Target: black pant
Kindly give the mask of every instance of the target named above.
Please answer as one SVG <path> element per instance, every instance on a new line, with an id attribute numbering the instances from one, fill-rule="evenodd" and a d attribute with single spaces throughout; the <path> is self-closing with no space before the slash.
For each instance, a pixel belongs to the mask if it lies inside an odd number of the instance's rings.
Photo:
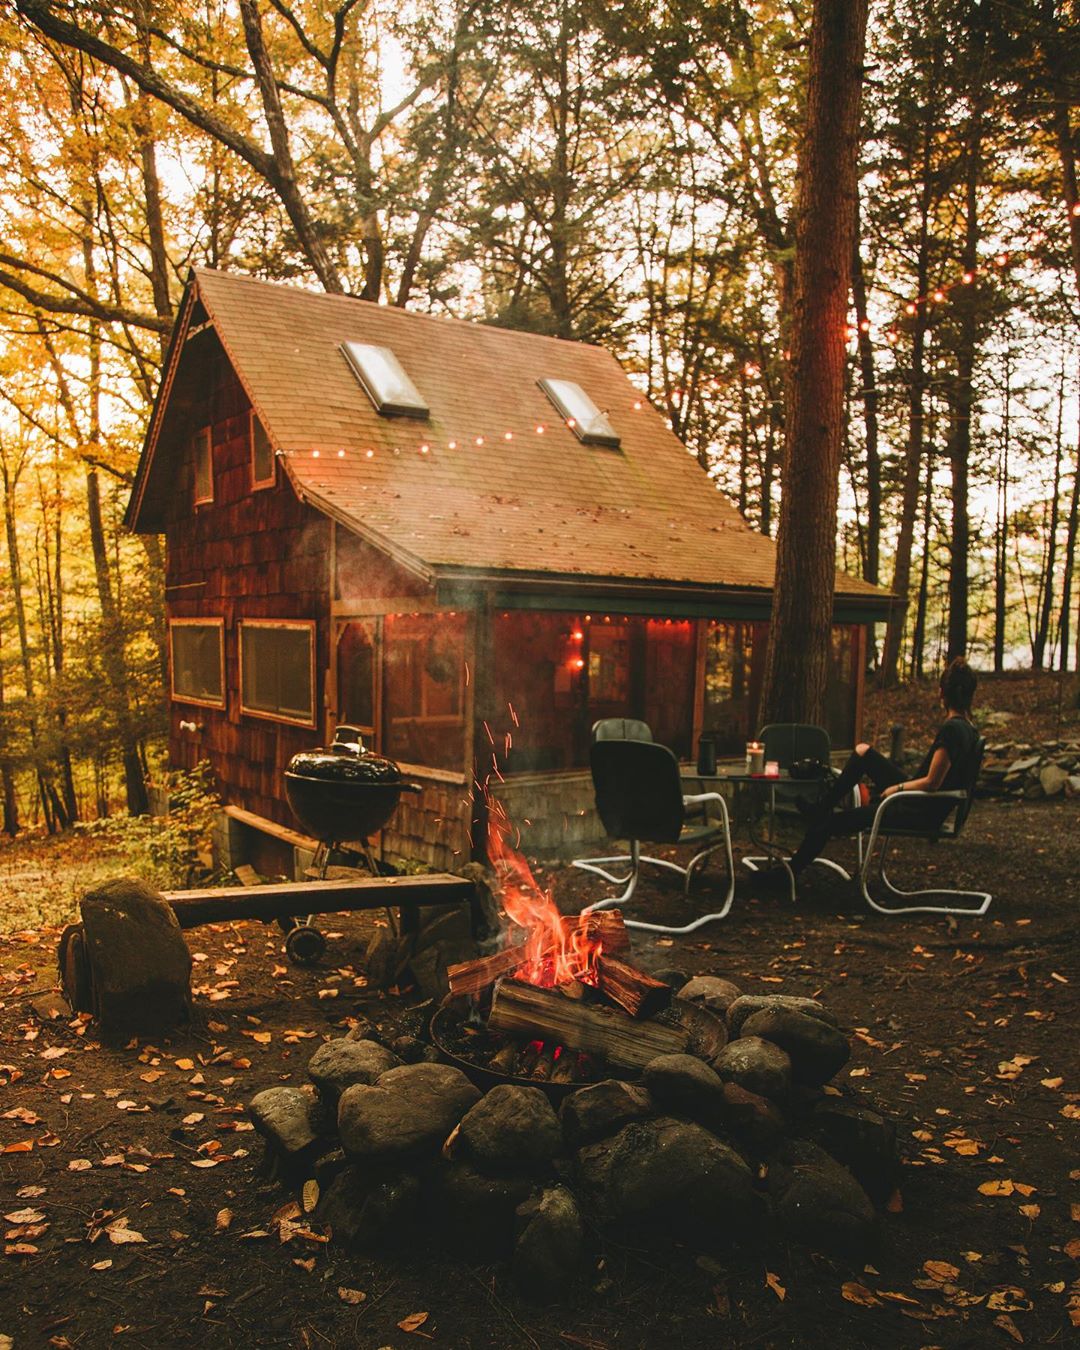
<path id="1" fill-rule="evenodd" d="M 797 873 L 819 856 L 830 838 L 858 833 L 872 824 L 880 797 L 885 788 L 903 782 L 904 775 L 889 759 L 870 747 L 863 756 L 853 752 L 837 779 L 832 783 L 823 800 L 820 819 L 809 825 L 802 842 L 790 861 L 791 869 Z M 869 805 L 837 809 L 845 799 L 850 799 L 854 788 L 864 778 L 868 778 L 876 791 Z"/>

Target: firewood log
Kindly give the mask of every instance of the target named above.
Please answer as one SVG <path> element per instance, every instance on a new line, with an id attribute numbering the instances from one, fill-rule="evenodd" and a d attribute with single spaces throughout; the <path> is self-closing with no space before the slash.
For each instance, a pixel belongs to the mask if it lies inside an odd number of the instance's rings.
<path id="1" fill-rule="evenodd" d="M 669 1006 L 673 995 L 671 987 L 623 961 L 602 954 L 597 962 L 598 986 L 605 995 L 624 1009 L 634 1018 L 647 1018 Z"/>

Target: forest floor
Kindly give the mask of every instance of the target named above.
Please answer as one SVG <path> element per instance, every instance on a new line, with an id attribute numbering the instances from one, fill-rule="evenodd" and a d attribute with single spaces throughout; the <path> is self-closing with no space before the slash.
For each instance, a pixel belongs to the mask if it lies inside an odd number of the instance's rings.
<path id="1" fill-rule="evenodd" d="M 642 1251 L 594 1233 L 580 1287 L 563 1305 L 535 1305 L 516 1291 L 508 1269 L 427 1243 L 366 1258 L 325 1243 L 317 1222 L 283 1242 L 274 1215 L 301 1193 L 267 1177 L 243 1110 L 255 1091 L 282 1082 L 302 1083 L 313 1048 L 360 1016 L 394 1025 L 407 1018 L 417 996 L 373 993 L 357 972 L 376 915 L 324 918 L 329 952 L 315 969 L 288 965 L 277 929 L 246 921 L 191 930 L 197 1015 L 193 1027 L 156 1042 L 112 1042 L 69 1013 L 55 991 L 56 928 L 40 926 L 0 938 L 0 1182 L 7 1245 L 0 1269 L 0 1346 L 147 1346 L 414 1347 L 418 1339 L 464 1350 L 501 1347 L 795 1347 L 1067 1345 L 1080 1325 L 1080 887 L 1080 800 L 981 802 L 959 844 L 912 855 L 949 885 L 985 885 L 995 896 L 983 920 L 866 916 L 851 889 L 822 873 L 802 882 L 798 904 L 755 896 L 752 877 L 742 876 L 729 920 L 683 939 L 634 934 L 635 962 L 731 977 L 746 991 L 820 994 L 853 1035 L 853 1055 L 839 1082 L 897 1120 L 904 1161 L 898 1199 L 884 1217 L 884 1247 L 855 1264 L 793 1248 L 704 1252 L 689 1244 Z M 722 892 L 712 864 L 691 901 L 649 878 L 633 907 L 660 921 L 681 921 Z M 540 874 L 567 912 L 596 897 L 593 878 L 562 866 Z M 41 846 L 19 860 L 49 878 L 58 870 Z M 40 878 L 10 870 L 6 885 L 33 889 Z M 1049 738 L 1049 729 L 1002 736 L 1009 739 Z"/>

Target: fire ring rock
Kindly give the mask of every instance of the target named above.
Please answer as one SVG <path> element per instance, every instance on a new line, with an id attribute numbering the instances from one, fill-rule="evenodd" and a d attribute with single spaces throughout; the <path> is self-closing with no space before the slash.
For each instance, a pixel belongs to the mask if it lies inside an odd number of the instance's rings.
<path id="1" fill-rule="evenodd" d="M 139 880 L 125 878 L 107 882 L 86 893 L 80 903 L 87 954 L 92 974 L 94 1010 L 104 1028 L 144 1031 L 166 1029 L 189 1020 L 191 1007 L 190 973 L 193 962 L 173 910 L 157 892 Z"/>
<path id="2" fill-rule="evenodd" d="M 770 1188 L 776 1193 L 775 1213 L 777 1221 L 786 1235 L 815 1249 L 861 1258 L 876 1247 L 880 1237 L 879 1222 L 872 1203 L 853 1175 L 816 1145 L 805 1141 L 794 1141 L 788 1145 L 781 1163 L 769 1167 Z"/>
<path id="3" fill-rule="evenodd" d="M 298 1155 L 315 1143 L 317 1136 L 314 1123 L 314 1100 L 296 1087 L 276 1086 L 261 1091 L 252 1098 L 248 1110 L 255 1128 L 277 1152 L 287 1157 Z"/>
<path id="4" fill-rule="evenodd" d="M 774 994 L 770 995 L 742 995 L 728 1007 L 726 1016 L 730 1034 L 734 1038 L 738 1037 L 747 1018 L 758 1012 L 768 1009 L 790 1009 L 821 1020 L 833 1026 L 838 1025 L 838 1019 L 816 999 L 799 996 Z"/>
<path id="5" fill-rule="evenodd" d="M 700 975 L 692 978 L 678 990 L 677 997 L 685 1001 L 702 1003 L 705 1007 L 723 1017 L 731 1005 L 742 996 L 741 990 L 731 981 L 716 976 Z"/>
<path id="6" fill-rule="evenodd" d="M 649 1063 L 644 1070 L 645 1084 L 661 1109 L 711 1125 L 723 1107 L 724 1083 L 714 1070 L 701 1060 L 691 1055 L 683 1054 L 671 1054 L 658 1057 Z"/>
<path id="7" fill-rule="evenodd" d="M 549 1163 L 561 1149 L 562 1135 L 558 1119 L 545 1094 L 538 1088 L 506 1084 L 493 1087 L 460 1121 L 460 1143 L 481 1166 L 499 1169 L 517 1165 L 529 1168 Z"/>
<path id="8" fill-rule="evenodd" d="M 819 1018 L 790 1007 L 773 1006 L 754 1013 L 742 1023 L 741 1037 L 758 1037 L 776 1044 L 790 1056 L 793 1077 L 797 1082 L 817 1087 L 828 1081 L 850 1058 L 850 1045 L 847 1037 L 840 1031 Z"/>
<path id="9" fill-rule="evenodd" d="M 527 1200 L 517 1208 L 517 1219 L 521 1228 L 515 1247 L 513 1261 L 514 1276 L 520 1292 L 528 1298 L 544 1302 L 556 1301 L 570 1294 L 581 1274 L 584 1245 L 584 1227 L 577 1203 L 569 1190 L 557 1185 Z"/>
<path id="10" fill-rule="evenodd" d="M 577 1173 L 600 1218 L 608 1222 L 639 1222 L 671 1232 L 710 1234 L 745 1232 L 756 1216 L 759 1205 L 750 1168 L 737 1153 L 698 1124 L 662 1117 L 644 1122 L 631 1122 L 610 1139 L 583 1147 L 577 1155 Z"/>
<path id="11" fill-rule="evenodd" d="M 353 1164 L 340 1172 L 320 1198 L 318 1216 L 321 1222 L 329 1224 L 335 1239 L 354 1245 L 372 1249 L 401 1234 L 418 1209 L 421 1190 L 418 1178 L 407 1172 L 394 1172 L 383 1175 L 372 1174 L 369 1168 Z"/>
<path id="12" fill-rule="evenodd" d="M 721 1079 L 734 1082 L 748 1091 L 775 1101 L 784 1101 L 790 1093 L 792 1074 L 791 1060 L 787 1053 L 774 1043 L 756 1036 L 745 1036 L 731 1042 L 713 1059 L 712 1066 Z"/>
<path id="13" fill-rule="evenodd" d="M 575 1146 L 603 1138 L 631 1120 L 645 1118 L 653 1113 L 654 1107 L 650 1094 L 641 1086 L 613 1079 L 609 1079 L 580 1089 L 564 1098 L 559 1113 L 568 1145 Z"/>
<path id="14" fill-rule="evenodd" d="M 316 1085 L 323 1100 L 330 1105 L 335 1104 L 346 1089 L 358 1083 L 371 1085 L 385 1072 L 400 1065 L 404 1062 L 389 1049 L 371 1040 L 350 1040 L 346 1038 L 338 1038 L 325 1043 L 316 1051 L 308 1065 L 308 1074 Z"/>
<path id="15" fill-rule="evenodd" d="M 438 1147 L 468 1110 L 482 1097 L 479 1091 L 459 1069 L 439 1064 L 420 1063 L 393 1068 L 382 1074 L 374 1085 L 356 1084 L 344 1090 L 338 1105 L 338 1125 L 342 1148 L 353 1157 L 390 1157 Z"/>

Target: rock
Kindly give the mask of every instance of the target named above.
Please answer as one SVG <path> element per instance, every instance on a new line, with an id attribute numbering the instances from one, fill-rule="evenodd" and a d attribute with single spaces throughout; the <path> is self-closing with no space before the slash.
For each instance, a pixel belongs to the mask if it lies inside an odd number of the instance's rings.
<path id="1" fill-rule="evenodd" d="M 480 953 L 477 944 L 470 938 L 450 938 L 436 941 L 413 954 L 409 963 L 410 970 L 425 998 L 443 999 L 449 993 L 449 984 L 446 972 L 448 966 L 473 959 Z"/>
<path id="2" fill-rule="evenodd" d="M 802 1012 L 807 1015 L 817 1017 L 833 1026 L 837 1025 L 837 1019 L 816 999 L 787 995 L 743 995 L 732 1003 L 727 1010 L 727 1023 L 732 1038 L 739 1036 L 743 1024 L 750 1015 L 768 1008 L 786 1008 Z"/>
<path id="3" fill-rule="evenodd" d="M 690 1002 L 700 1002 L 721 1016 L 725 1015 L 730 1005 L 742 996 L 740 988 L 730 981 L 719 977 L 703 975 L 691 979 L 678 990 L 677 997 Z"/>
<path id="4" fill-rule="evenodd" d="M 786 1052 L 772 1042 L 748 1035 L 731 1042 L 713 1059 L 712 1066 L 721 1079 L 735 1083 L 746 1090 L 774 1101 L 784 1101 L 790 1091 L 792 1075 L 791 1061 Z"/>
<path id="5" fill-rule="evenodd" d="M 316 1104 L 312 1097 L 296 1088 L 282 1085 L 263 1090 L 253 1097 L 247 1109 L 256 1129 L 278 1153 L 286 1157 L 293 1157 L 304 1152 L 316 1142 L 315 1115 Z"/>
<path id="6" fill-rule="evenodd" d="M 467 904 L 454 904 L 421 907 L 419 916 L 420 930 L 416 936 L 414 952 L 418 952 L 440 941 L 451 939 L 468 942 L 473 939 L 470 908 Z"/>
<path id="7" fill-rule="evenodd" d="M 439 1147 L 465 1113 L 480 1099 L 480 1092 L 459 1069 L 439 1064 L 418 1063 L 389 1069 L 373 1085 L 357 1084 L 345 1090 L 338 1104 L 338 1126 L 342 1147 L 353 1157 L 388 1158 Z"/>
<path id="8" fill-rule="evenodd" d="M 327 1041 L 317 1050 L 308 1065 L 308 1073 L 318 1088 L 323 1099 L 329 1104 L 335 1104 L 343 1091 L 357 1083 L 372 1084 L 386 1071 L 404 1062 L 390 1050 L 371 1040 L 351 1040 L 346 1037 Z"/>
<path id="9" fill-rule="evenodd" d="M 355 1023 L 345 1035 L 345 1039 L 351 1041 L 361 1041 L 368 1040 L 383 1044 L 384 1038 L 378 1027 L 363 1015 L 356 1017 Z"/>
<path id="10" fill-rule="evenodd" d="M 880 1236 L 877 1216 L 869 1198 L 851 1173 L 814 1144 L 798 1141 L 788 1145 L 783 1164 L 770 1166 L 770 1189 L 774 1191 L 776 1220 L 783 1234 L 815 1249 L 863 1260 L 876 1249 Z"/>
<path id="11" fill-rule="evenodd" d="M 388 1047 L 404 1063 L 415 1063 L 424 1060 L 428 1062 L 438 1062 L 438 1052 L 430 1045 L 416 1037 L 407 1035 L 396 1036 L 391 1040 Z"/>
<path id="12" fill-rule="evenodd" d="M 643 1074 L 645 1085 L 661 1110 L 681 1116 L 686 1116 L 708 1125 L 721 1108 L 723 1100 L 724 1084 L 716 1072 L 700 1059 L 688 1054 L 671 1054 L 658 1057 L 647 1065 Z"/>
<path id="13" fill-rule="evenodd" d="M 1071 798 L 1080 795 L 1080 775 L 1071 775 L 1066 779 L 1065 790 L 1065 795 Z"/>
<path id="14" fill-rule="evenodd" d="M 546 1303 L 557 1302 L 571 1294 L 581 1274 L 584 1249 L 584 1227 L 578 1205 L 571 1192 L 563 1186 L 555 1186 L 522 1203 L 515 1211 L 519 1230 L 513 1257 L 513 1273 L 520 1293 L 527 1298 Z"/>
<path id="15" fill-rule="evenodd" d="M 124 878 L 106 882 L 87 892 L 80 903 L 86 953 L 92 972 L 94 1012 L 104 1028 L 139 1032 L 166 1030 L 189 1020 L 191 1008 L 190 975 L 192 961 L 174 912 L 158 892 L 137 879 Z"/>
<path id="16" fill-rule="evenodd" d="M 367 978 L 369 987 L 376 990 L 384 990 L 394 985 L 397 976 L 398 956 L 398 938 L 387 928 L 377 928 L 370 939 L 361 963 Z"/>
<path id="17" fill-rule="evenodd" d="M 678 991 L 686 984 L 689 978 L 688 973 L 681 969 L 670 967 L 663 967 L 651 972 L 653 977 L 669 985 L 673 990 Z"/>
<path id="18" fill-rule="evenodd" d="M 460 1123 L 459 1144 L 482 1168 L 495 1170 L 516 1166 L 532 1168 L 549 1163 L 562 1147 L 562 1134 L 557 1116 L 545 1094 L 538 1088 L 506 1084 L 493 1087 L 463 1118 Z"/>
<path id="19" fill-rule="evenodd" d="M 456 1160 L 440 1169 L 435 1178 L 433 1194 L 438 1214 L 447 1230 L 447 1235 L 456 1245 L 488 1252 L 504 1257 L 513 1244 L 517 1207 L 525 1201 L 533 1190 L 533 1182 L 528 1178 L 510 1175 L 488 1176 L 467 1161 Z"/>
<path id="20" fill-rule="evenodd" d="M 717 1132 L 731 1138 L 745 1155 L 758 1159 L 767 1157 L 777 1149 L 785 1138 L 785 1123 L 783 1115 L 775 1105 L 766 1098 L 743 1088 L 734 1082 L 723 1082 L 721 1103 L 710 1123 Z"/>
<path id="21" fill-rule="evenodd" d="M 873 1200 L 883 1204 L 896 1188 L 899 1170 L 895 1123 L 871 1109 L 854 1103 L 833 1097 L 823 1099 L 814 1109 L 811 1126 L 818 1141 L 832 1157 L 848 1168 Z"/>
<path id="22" fill-rule="evenodd" d="M 1057 764 L 1052 763 L 1044 766 L 1039 773 L 1039 782 L 1045 797 L 1052 797 L 1062 792 L 1069 779 L 1069 775 L 1066 769 Z"/>
<path id="23" fill-rule="evenodd" d="M 815 1017 L 791 1008 L 771 1007 L 750 1015 L 742 1025 L 742 1037 L 759 1037 L 777 1045 L 788 1054 L 791 1061 L 793 1078 L 799 1083 L 820 1086 L 831 1078 L 850 1058 L 850 1045 L 847 1037 L 838 1029 Z"/>
<path id="24" fill-rule="evenodd" d="M 560 1117 L 564 1135 L 572 1147 L 601 1138 L 612 1133 L 630 1120 L 645 1118 L 653 1113 L 654 1105 L 648 1091 L 640 1086 L 611 1079 L 580 1089 L 564 1098 L 560 1110 Z"/>
<path id="25" fill-rule="evenodd" d="M 421 1188 L 417 1176 L 407 1172 L 392 1172 L 381 1176 L 355 1164 L 338 1173 L 321 1196 L 317 1211 L 318 1220 L 330 1226 L 334 1240 L 361 1247 L 374 1248 L 401 1236 L 419 1207 Z"/>
<path id="26" fill-rule="evenodd" d="M 667 1237 L 676 1232 L 681 1236 L 714 1237 L 723 1234 L 744 1236 L 752 1226 L 760 1205 L 749 1166 L 734 1150 L 696 1123 L 663 1117 L 626 1124 L 614 1137 L 584 1146 L 577 1154 L 577 1176 L 602 1222 L 642 1224 L 647 1232 Z"/>
<path id="27" fill-rule="evenodd" d="M 1019 775 L 1037 767 L 1040 761 L 1040 754 L 1035 754 L 1014 761 L 1009 766 L 1007 770 L 1007 776 Z"/>

